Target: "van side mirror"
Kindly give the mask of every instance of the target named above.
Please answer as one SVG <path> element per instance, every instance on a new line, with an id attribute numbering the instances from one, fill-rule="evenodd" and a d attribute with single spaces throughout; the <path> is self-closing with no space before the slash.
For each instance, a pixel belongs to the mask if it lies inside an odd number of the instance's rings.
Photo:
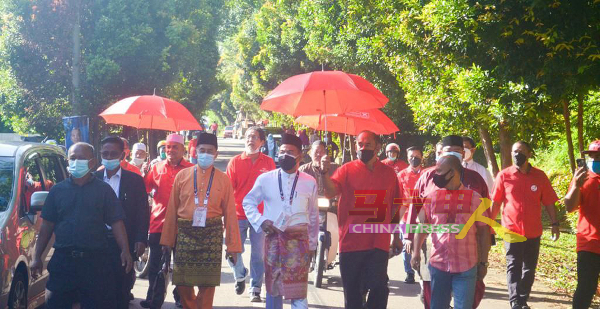
<path id="1" fill-rule="evenodd" d="M 37 191 L 39 192 L 34 192 L 31 197 L 30 208 L 30 214 L 34 214 L 41 211 L 44 205 L 49 192 L 47 191 Z"/>

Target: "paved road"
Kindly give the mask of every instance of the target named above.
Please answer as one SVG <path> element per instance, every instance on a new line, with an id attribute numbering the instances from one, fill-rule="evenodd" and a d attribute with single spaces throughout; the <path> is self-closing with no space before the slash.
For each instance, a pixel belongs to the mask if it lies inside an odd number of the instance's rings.
<path id="1" fill-rule="evenodd" d="M 388 268 L 390 293 L 388 308 L 423 308 L 418 296 L 420 288 L 418 284 L 407 285 L 403 281 L 405 277 L 401 258 L 396 257 L 391 260 Z M 312 281 L 309 282 L 308 299 L 310 308 L 343 308 L 343 295 L 339 271 L 339 267 L 327 272 L 324 280 L 323 289 L 317 289 L 312 286 Z M 234 282 L 232 272 L 223 260 L 221 286 L 217 287 L 214 304 L 216 308 L 264 308 L 266 304 L 251 304 L 247 294 L 237 296 L 234 291 Z M 486 296 L 479 308 L 508 308 L 505 276 L 500 265 L 491 265 L 497 267 L 491 269 L 486 280 L 487 285 Z M 530 305 L 534 308 L 568 308 L 568 302 L 558 297 L 538 280 L 534 286 L 534 291 Z M 216 163 L 216 167 L 224 171 L 229 160 L 235 155 L 243 152 L 243 144 L 240 140 L 219 139 L 219 155 Z M 144 279 L 138 279 L 133 291 L 136 299 L 131 302 L 130 308 L 140 308 L 139 301 L 145 297 L 148 285 L 148 281 Z M 175 308 L 172 294 L 169 292 L 163 308 Z M 249 261 L 249 242 L 247 242 L 243 261 Z M 283 308 L 290 308 L 289 302 Z M 171 285 L 169 291 L 173 290 Z"/>

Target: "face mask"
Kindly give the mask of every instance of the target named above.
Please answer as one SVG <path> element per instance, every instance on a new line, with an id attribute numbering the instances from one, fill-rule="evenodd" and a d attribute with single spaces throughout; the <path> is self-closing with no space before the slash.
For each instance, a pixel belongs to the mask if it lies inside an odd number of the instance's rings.
<path id="1" fill-rule="evenodd" d="M 526 162 L 527 158 L 524 154 L 520 153 L 515 153 L 517 154 L 513 154 L 513 161 L 517 166 L 521 166 Z"/>
<path id="2" fill-rule="evenodd" d="M 133 161 L 135 165 L 140 165 L 144 163 L 144 159 L 138 158 L 133 158 Z"/>
<path id="3" fill-rule="evenodd" d="M 448 184 L 452 178 L 448 179 L 446 179 L 446 177 L 450 172 L 449 170 L 448 172 L 442 175 L 438 174 L 434 174 L 433 177 L 433 181 L 435 185 L 439 188 L 445 188 Z"/>
<path id="4" fill-rule="evenodd" d="M 257 149 L 253 149 L 249 146 L 248 145 L 245 149 L 246 154 L 249 155 L 255 154 L 259 152 L 260 148 L 260 147 L 255 148 Z"/>
<path id="5" fill-rule="evenodd" d="M 600 174 L 600 161 L 588 161 L 587 163 L 588 169 L 597 174 Z"/>
<path id="6" fill-rule="evenodd" d="M 285 172 L 294 168 L 296 164 L 296 159 L 294 156 L 287 154 L 281 154 L 283 155 L 279 155 L 278 159 L 281 167 Z"/>
<path id="7" fill-rule="evenodd" d="M 470 149 L 466 148 L 465 149 L 465 160 L 470 160 L 472 157 L 472 153 Z"/>
<path id="8" fill-rule="evenodd" d="M 389 160 L 394 161 L 397 159 L 397 155 L 395 154 L 388 154 L 387 156 Z"/>
<path id="9" fill-rule="evenodd" d="M 365 149 L 357 151 L 358 158 L 364 163 L 366 164 L 368 162 L 374 157 L 374 150 L 370 150 Z"/>
<path id="10" fill-rule="evenodd" d="M 161 152 L 159 156 L 160 156 L 161 160 L 165 160 L 166 158 L 166 153 L 165 152 Z"/>
<path id="11" fill-rule="evenodd" d="M 198 164 L 202 169 L 206 169 L 213 165 L 215 156 L 207 153 L 198 153 L 198 157 L 197 158 Z"/>
<path id="12" fill-rule="evenodd" d="M 409 159 L 409 162 L 412 167 L 416 167 L 421 165 L 422 159 L 420 158 L 414 157 Z"/>
<path id="13" fill-rule="evenodd" d="M 106 159 L 102 159 L 102 165 L 104 165 L 107 170 L 112 170 L 116 169 L 119 165 L 120 164 L 120 160 L 118 159 L 108 160 Z"/>
<path id="14" fill-rule="evenodd" d="M 88 165 L 90 160 L 69 160 L 69 165 L 67 169 L 68 171 L 73 177 L 78 179 L 84 177 L 88 173 L 90 169 Z"/>
<path id="15" fill-rule="evenodd" d="M 444 152 L 443 151 L 442 156 L 452 155 L 458 158 L 461 163 L 463 159 L 462 154 L 461 154 L 457 152 Z"/>

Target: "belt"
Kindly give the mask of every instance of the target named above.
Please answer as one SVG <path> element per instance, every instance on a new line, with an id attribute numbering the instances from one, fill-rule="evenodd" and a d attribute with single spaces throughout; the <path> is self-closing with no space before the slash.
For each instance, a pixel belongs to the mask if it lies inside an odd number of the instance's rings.
<path id="1" fill-rule="evenodd" d="M 69 256 L 73 258 L 83 258 L 96 257 L 104 253 L 104 250 L 86 250 L 70 248 L 58 248 L 60 249 L 55 249 L 55 252 Z"/>

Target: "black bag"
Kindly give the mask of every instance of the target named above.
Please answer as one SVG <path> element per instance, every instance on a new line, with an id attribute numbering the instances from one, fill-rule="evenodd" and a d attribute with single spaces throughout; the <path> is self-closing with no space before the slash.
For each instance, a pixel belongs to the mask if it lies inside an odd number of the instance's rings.
<path id="1" fill-rule="evenodd" d="M 170 256 L 164 255 L 162 256 L 161 263 L 162 266 L 157 275 L 153 288 L 153 293 L 152 298 L 150 302 L 151 306 L 150 309 L 160 309 L 164 303 L 167 291 L 167 288 L 169 281 L 168 271 L 170 266 Z"/>

